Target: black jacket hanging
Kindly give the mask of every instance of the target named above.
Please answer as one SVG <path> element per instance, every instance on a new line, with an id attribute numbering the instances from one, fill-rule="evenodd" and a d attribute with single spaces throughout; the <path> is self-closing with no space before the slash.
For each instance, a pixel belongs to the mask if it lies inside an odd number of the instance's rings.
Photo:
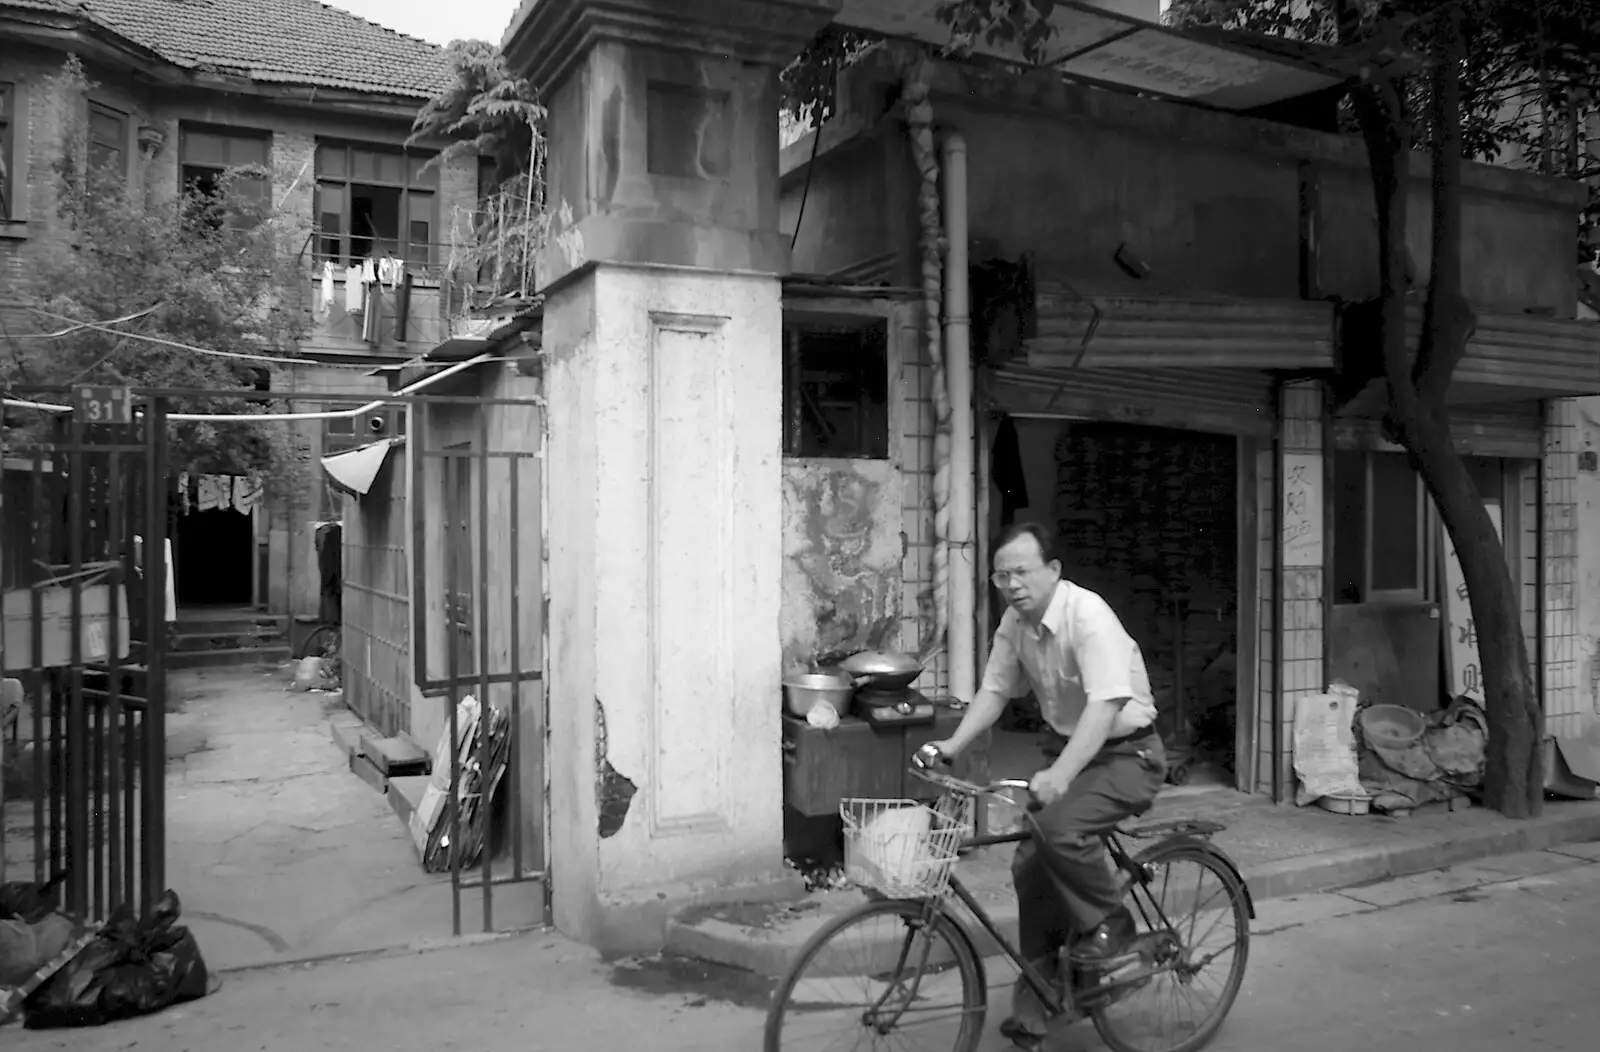
<path id="1" fill-rule="evenodd" d="M 1002 525 L 1010 525 L 1017 511 L 1027 507 L 1029 503 L 1017 429 L 1013 418 L 1007 414 L 1000 421 L 991 450 L 991 477 L 1002 498 L 1001 507 Z"/>

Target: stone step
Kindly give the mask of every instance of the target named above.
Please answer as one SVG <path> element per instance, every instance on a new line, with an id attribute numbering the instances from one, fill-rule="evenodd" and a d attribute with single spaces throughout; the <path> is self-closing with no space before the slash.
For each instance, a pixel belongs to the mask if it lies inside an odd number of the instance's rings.
<path id="1" fill-rule="evenodd" d="M 239 665 L 281 665 L 290 660 L 290 649 L 284 645 L 268 645 L 264 646 L 203 650 L 173 650 L 166 656 L 167 669 L 179 669 Z"/>
<path id="2" fill-rule="evenodd" d="M 417 775 L 392 778 L 387 781 L 387 797 L 403 827 L 409 828 L 410 818 L 420 804 L 423 795 L 432 779 L 428 776 Z"/>
<path id="3" fill-rule="evenodd" d="M 204 618 L 184 617 L 181 613 L 176 621 L 172 622 L 172 631 L 177 634 L 240 634 L 263 633 L 287 633 L 288 617 L 269 615 L 241 615 L 236 617 Z"/>
<path id="4" fill-rule="evenodd" d="M 401 737 L 383 737 L 373 733 L 362 734 L 359 745 L 360 752 L 387 778 L 429 774 L 431 767 L 428 754 L 413 743 Z"/>
<path id="5" fill-rule="evenodd" d="M 172 651 L 190 651 L 214 649 L 235 649 L 273 645 L 285 645 L 285 633 L 280 629 L 247 630 L 238 632 L 224 631 L 198 631 L 180 627 L 172 632 L 169 638 Z"/>

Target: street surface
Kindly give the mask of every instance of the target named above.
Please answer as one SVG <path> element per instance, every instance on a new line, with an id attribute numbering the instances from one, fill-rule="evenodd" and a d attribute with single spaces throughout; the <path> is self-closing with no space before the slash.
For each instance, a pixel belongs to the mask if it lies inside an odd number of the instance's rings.
<path id="1" fill-rule="evenodd" d="M 1594 1049 L 1600 1022 L 1595 976 L 1600 972 L 1600 843 L 1495 859 L 1344 892 L 1262 903 L 1244 992 L 1213 1048 L 1218 1052 L 1415 1052 L 1426 1047 L 1468 1052 Z M 471 1050 L 481 1052 L 759 1050 L 763 990 L 697 967 L 654 963 L 608 964 L 557 936 L 538 935 L 440 951 L 229 974 L 213 997 L 142 1020 L 97 1030 L 26 1033 L 13 1025 L 0 1030 L 0 1047 L 21 1052 L 61 1049 L 76 1052 L 336 1052 Z M 992 1032 L 1004 1012 L 1004 970 L 990 963 L 995 990 L 984 1052 L 1011 1047 Z M 1064 1029 L 1050 1049 L 1091 1050 L 1103 1047 L 1086 1023 Z"/>

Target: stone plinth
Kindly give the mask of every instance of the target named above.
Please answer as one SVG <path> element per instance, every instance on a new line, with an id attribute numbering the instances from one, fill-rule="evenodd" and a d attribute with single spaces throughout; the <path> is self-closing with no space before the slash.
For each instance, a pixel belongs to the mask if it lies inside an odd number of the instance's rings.
<path id="1" fill-rule="evenodd" d="M 608 950 L 651 949 L 662 945 L 669 916 L 698 901 L 769 897 L 794 890 L 783 870 L 780 700 L 782 306 L 779 275 L 787 269 L 787 241 L 778 231 L 776 70 L 825 24 L 833 4 L 808 0 L 539 0 L 521 11 L 505 42 L 512 69 L 538 85 L 550 111 L 549 196 L 556 219 L 545 274 L 549 599 L 550 863 L 554 919 L 560 930 Z"/>
<path id="2" fill-rule="evenodd" d="M 588 261 L 651 263 L 782 274 L 788 270 L 788 242 L 778 230 L 777 67 L 792 58 L 830 17 L 837 4 L 826 0 L 539 0 L 522 10 L 506 38 L 507 62 L 537 85 L 548 111 L 547 196 L 554 220 L 540 283 L 548 283 Z"/>

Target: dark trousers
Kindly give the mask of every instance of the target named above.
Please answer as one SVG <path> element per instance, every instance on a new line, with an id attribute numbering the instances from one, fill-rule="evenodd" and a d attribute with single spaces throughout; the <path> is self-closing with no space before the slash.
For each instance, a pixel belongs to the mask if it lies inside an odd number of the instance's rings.
<path id="1" fill-rule="evenodd" d="M 1149 810 L 1166 777 L 1166 761 L 1160 737 L 1152 735 L 1132 741 L 1108 743 L 1075 779 L 1063 797 L 1027 819 L 1034 837 L 1018 845 L 1012 869 L 1019 906 L 1019 950 L 1048 979 L 1055 980 L 1058 954 L 1074 935 L 1091 931 L 1121 906 L 1124 892 L 1120 875 L 1114 871 L 1100 835 L 1127 819 Z M 1025 982 L 1019 981 L 1017 1001 L 1018 1020 L 1042 1023 L 1042 1015 Z M 1060 752 L 1046 744 L 1046 755 Z"/>

